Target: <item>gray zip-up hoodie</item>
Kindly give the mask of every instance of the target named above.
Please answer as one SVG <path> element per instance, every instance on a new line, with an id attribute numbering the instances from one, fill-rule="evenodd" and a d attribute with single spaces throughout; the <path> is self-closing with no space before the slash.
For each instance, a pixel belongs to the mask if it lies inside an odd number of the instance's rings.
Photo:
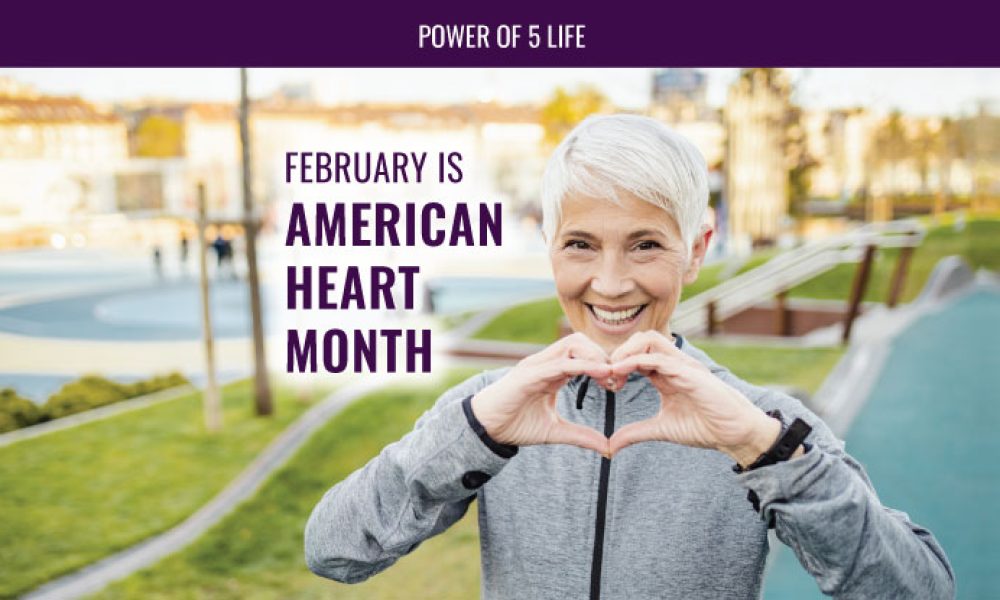
<path id="1" fill-rule="evenodd" d="M 841 598 L 954 598 L 954 575 L 943 550 L 929 531 L 911 522 L 905 513 L 882 506 L 862 466 L 844 452 L 844 446 L 821 420 L 792 397 L 745 383 L 679 336 L 677 345 L 764 410 L 779 409 L 788 420 L 800 417 L 812 426 L 806 455 L 736 475 L 729 457 L 717 451 L 652 441 L 625 448 L 609 461 L 593 451 L 565 445 L 513 447 L 497 444 L 482 431 L 465 400 L 503 375 L 507 369 L 485 372 L 447 391 L 404 438 L 388 446 L 370 462 L 328 491 L 313 511 L 305 530 L 306 562 L 315 574 L 345 582 L 359 582 L 381 571 L 462 517 L 473 499 L 478 499 L 483 599 L 759 599 L 771 523 L 779 539 L 791 547 L 825 593 Z M 559 390 L 559 411 L 567 419 L 608 433 L 658 412 L 659 395 L 648 379 L 634 372 L 615 395 L 580 376 Z M 751 490 L 759 500 L 759 513 L 747 499 Z"/>

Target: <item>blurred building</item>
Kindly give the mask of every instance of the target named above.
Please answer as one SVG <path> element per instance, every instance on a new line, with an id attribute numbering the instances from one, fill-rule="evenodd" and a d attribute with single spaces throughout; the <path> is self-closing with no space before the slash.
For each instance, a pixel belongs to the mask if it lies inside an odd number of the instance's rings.
<path id="1" fill-rule="evenodd" d="M 721 171 L 725 148 L 725 129 L 723 125 L 720 111 L 709 106 L 707 102 L 707 75 L 697 69 L 683 68 L 670 68 L 653 71 L 652 97 L 649 111 L 649 115 L 664 122 L 693 142 L 703 155 L 711 171 Z"/>
<path id="2" fill-rule="evenodd" d="M 117 116 L 77 97 L 59 97 L 42 95 L 9 79 L 0 79 L 0 229 L 8 229 L 18 222 L 49 221 L 113 208 L 113 184 L 109 178 L 115 167 L 128 157 L 127 125 Z"/>
<path id="3" fill-rule="evenodd" d="M 785 154 L 787 119 L 790 109 L 790 85 L 784 73 L 776 69 L 749 69 L 743 71 L 738 79 L 730 87 L 724 112 L 727 133 L 726 154 L 726 220 L 729 238 L 738 248 L 753 242 L 776 240 L 783 229 L 788 210 L 788 167 Z"/>
<path id="4" fill-rule="evenodd" d="M 658 117 L 671 121 L 691 121 L 704 118 L 710 110 L 707 103 L 707 75 L 699 70 L 690 68 L 669 68 L 654 71 L 652 77 L 652 103 L 658 113 Z"/>
<path id="5" fill-rule="evenodd" d="M 310 82 L 290 82 L 280 85 L 278 89 L 273 95 L 274 98 L 281 101 L 291 103 L 301 103 L 311 105 L 315 105 L 319 103 L 316 89 L 314 84 Z"/>
<path id="6" fill-rule="evenodd" d="M 43 96 L 10 80 L 0 80 L 0 221 L 0 229 L 35 223 L 50 224 L 88 216 L 115 214 L 137 217 L 193 217 L 196 213 L 196 186 L 204 183 L 210 218 L 221 220 L 242 219 L 241 152 L 236 104 L 147 100 L 125 103 L 107 111 L 75 97 Z M 253 103 L 250 118 L 255 203 L 262 212 L 292 193 L 284 181 L 284 153 L 288 151 L 390 151 L 463 152 L 465 173 L 462 190 L 473 199 L 502 199 L 514 207 L 531 204 L 536 197 L 544 161 L 542 140 L 544 135 L 537 107 L 479 103 L 439 106 L 419 104 L 359 104 L 329 107 L 312 103 L 310 88 L 287 85 L 272 97 Z M 359 198 L 385 199 L 397 192 L 385 186 L 366 186 Z"/>
<path id="7" fill-rule="evenodd" d="M 280 200 L 292 192 L 284 180 L 284 153 L 288 151 L 419 151 L 431 153 L 461 151 L 464 159 L 466 188 L 488 196 L 500 194 L 513 206 L 535 199 L 544 163 L 541 151 L 544 133 L 536 107 L 480 103 L 439 106 L 419 104 L 362 104 L 328 107 L 277 97 L 253 103 L 249 124 L 253 151 L 254 192 L 260 205 Z M 208 194 L 217 213 L 229 215 L 242 211 L 238 125 L 233 106 L 197 104 L 186 107 L 182 121 L 182 153 L 187 163 L 208 179 Z M 388 198 L 394 192 L 382 186 L 361 190 L 358 199 Z"/>
<path id="8" fill-rule="evenodd" d="M 49 159 L 104 164 L 126 158 L 128 150 L 125 123 L 114 114 L 102 111 L 78 97 L 54 97 L 37 94 L 33 89 L 8 79 L 0 79 L 0 159 Z"/>
<path id="9" fill-rule="evenodd" d="M 182 103 L 147 99 L 106 109 L 74 97 L 47 96 L 4 78 L 0 82 L 0 231 L 13 231 L 26 226 L 59 227 L 100 216 L 161 217 L 192 218 L 196 213 L 196 190 L 199 182 L 205 186 L 210 219 L 233 220 L 242 218 L 241 155 L 236 105 L 228 103 Z M 315 105 L 307 88 L 286 86 L 273 97 L 252 104 L 250 126 L 256 204 L 262 213 L 292 193 L 284 181 L 284 152 L 289 151 L 425 151 L 433 161 L 436 152 L 462 151 L 465 176 L 461 193 L 469 200 L 502 200 L 514 209 L 534 204 L 544 163 L 543 132 L 537 107 L 479 103 L 439 106 L 416 104 L 360 104 L 330 107 Z M 356 199 L 390 199 L 397 190 L 384 186 L 366 186 Z"/>

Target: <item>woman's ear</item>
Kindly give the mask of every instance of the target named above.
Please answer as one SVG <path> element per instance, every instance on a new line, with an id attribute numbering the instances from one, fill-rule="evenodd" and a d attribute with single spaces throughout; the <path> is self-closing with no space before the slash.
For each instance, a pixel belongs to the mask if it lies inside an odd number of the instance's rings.
<path id="1" fill-rule="evenodd" d="M 688 265 L 683 277 L 683 285 L 689 285 L 696 280 L 713 234 L 714 230 L 711 225 L 705 224 L 701 228 L 695 239 L 691 250 L 691 254 Z"/>

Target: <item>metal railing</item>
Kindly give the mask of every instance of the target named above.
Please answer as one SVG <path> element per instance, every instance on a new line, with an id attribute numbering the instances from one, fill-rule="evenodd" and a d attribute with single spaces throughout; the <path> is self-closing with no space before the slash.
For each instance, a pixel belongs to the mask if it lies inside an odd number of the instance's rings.
<path id="1" fill-rule="evenodd" d="M 867 247 L 886 248 L 912 248 L 920 245 L 925 235 L 925 227 L 915 220 L 900 220 L 881 223 L 870 223 L 841 236 L 808 243 L 781 254 L 760 266 L 739 275 L 681 302 L 675 310 L 671 327 L 690 336 L 714 331 L 716 324 L 745 310 L 764 300 L 772 298 L 842 263 L 857 263 Z"/>

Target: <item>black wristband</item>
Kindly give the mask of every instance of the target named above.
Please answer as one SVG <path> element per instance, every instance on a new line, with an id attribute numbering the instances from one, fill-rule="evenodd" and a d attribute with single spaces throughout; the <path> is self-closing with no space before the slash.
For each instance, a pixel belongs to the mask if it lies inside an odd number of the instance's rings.
<path id="1" fill-rule="evenodd" d="M 738 464 L 733 466 L 733 471 L 738 474 L 742 473 L 788 460 L 812 430 L 812 427 L 797 417 L 790 425 L 786 426 L 779 410 L 768 411 L 768 416 L 778 419 L 782 426 L 782 430 L 778 437 L 769 449 L 762 454 L 752 463 L 745 468 Z"/>
<path id="2" fill-rule="evenodd" d="M 471 395 L 462 400 L 462 407 L 466 418 L 471 428 L 485 445 L 493 452 L 500 457 L 509 459 L 518 453 L 518 447 L 514 445 L 503 444 L 496 441 L 490 437 L 481 423 L 476 417 L 472 409 L 471 402 L 473 397 Z"/>

